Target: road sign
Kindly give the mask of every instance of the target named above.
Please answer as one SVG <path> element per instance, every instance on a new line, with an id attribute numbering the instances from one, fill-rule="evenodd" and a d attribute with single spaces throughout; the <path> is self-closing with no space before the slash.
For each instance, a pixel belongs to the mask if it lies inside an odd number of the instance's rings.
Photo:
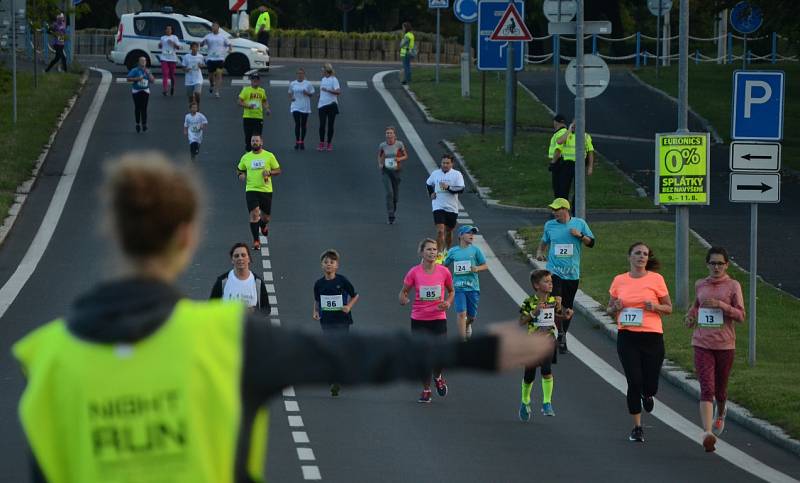
<path id="1" fill-rule="evenodd" d="M 241 10 L 247 10 L 248 6 L 247 4 L 247 0 L 229 0 L 229 10 L 232 12 L 237 12 Z"/>
<path id="2" fill-rule="evenodd" d="M 142 4 L 137 0 L 118 0 L 118 1 L 115 7 L 115 12 L 120 19 L 122 15 L 130 13 L 137 13 L 142 10 Z"/>
<path id="3" fill-rule="evenodd" d="M 732 139 L 781 140 L 783 136 L 783 115 L 785 75 L 783 71 L 735 71 L 733 79 L 733 100 Z"/>
<path id="4" fill-rule="evenodd" d="M 655 153 L 656 157 L 655 184 L 655 205 L 709 205 L 710 188 L 709 183 L 709 133 L 668 134 L 660 133 L 656 135 Z"/>
<path id="5" fill-rule="evenodd" d="M 449 7 L 449 0 L 428 0 L 428 8 L 431 9 L 445 9 Z"/>
<path id="6" fill-rule="evenodd" d="M 496 28 L 509 3 L 503 0 L 481 0 L 478 5 L 478 35 L 477 66 L 479 70 L 506 70 L 509 42 L 492 41 L 489 38 Z M 518 71 L 523 70 L 524 48 L 523 42 L 516 42 L 514 49 L 514 68 Z M 524 19 L 524 0 L 515 0 L 515 7 Z"/>
<path id="7" fill-rule="evenodd" d="M 759 29 L 763 21 L 763 16 L 761 10 L 758 6 L 753 5 L 748 2 L 743 1 L 736 4 L 731 11 L 730 18 L 731 26 L 740 33 L 745 34 L 749 34 L 754 32 Z"/>
<path id="8" fill-rule="evenodd" d="M 730 189 L 729 198 L 731 202 L 762 203 L 778 203 L 780 200 L 780 174 L 776 173 L 736 173 L 730 173 Z"/>
<path id="9" fill-rule="evenodd" d="M 768 143 L 746 142 L 735 141 L 730 144 L 730 169 L 736 171 L 754 171 L 763 172 L 780 170 L 781 146 L 779 143 Z"/>
<path id="10" fill-rule="evenodd" d="M 608 85 L 610 80 L 610 71 L 605 61 L 598 56 L 591 54 L 584 54 L 584 98 L 593 98 L 598 96 L 604 92 Z M 576 66 L 577 62 L 574 58 L 568 65 L 565 74 L 565 82 L 570 91 L 575 95 L 576 93 Z"/>
<path id="11" fill-rule="evenodd" d="M 610 34 L 612 31 L 612 27 L 610 21 L 584 21 L 584 35 L 603 34 Z M 566 22 L 556 23 L 552 22 L 548 24 L 548 34 L 553 35 L 576 35 L 576 22 L 572 21 L 573 22 Z"/>
<path id="12" fill-rule="evenodd" d="M 475 23 L 478 19 L 478 9 L 477 0 L 455 0 L 453 10 L 457 19 L 464 23 Z"/>
<path id="13" fill-rule="evenodd" d="M 575 0 L 545 0 L 543 4 L 543 12 L 549 22 L 557 23 L 570 21 L 574 18 L 577 11 L 577 4 Z"/>
<path id="14" fill-rule="evenodd" d="M 533 37 L 527 28 L 522 17 L 515 7 L 513 3 L 509 3 L 498 25 L 490 36 L 490 40 L 495 41 L 531 41 Z"/>
<path id="15" fill-rule="evenodd" d="M 672 6 L 672 0 L 648 0 L 647 3 L 648 8 L 652 15 L 657 16 L 661 15 L 662 16 L 667 14 L 671 10 Z"/>

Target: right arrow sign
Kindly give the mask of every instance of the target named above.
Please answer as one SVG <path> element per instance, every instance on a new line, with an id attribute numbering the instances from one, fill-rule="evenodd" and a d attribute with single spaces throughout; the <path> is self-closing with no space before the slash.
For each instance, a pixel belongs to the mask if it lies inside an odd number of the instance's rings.
<path id="1" fill-rule="evenodd" d="M 760 172 L 771 171 L 779 171 L 780 167 L 781 151 L 781 145 L 777 143 L 744 142 L 736 141 L 730 144 L 730 169 L 736 171 L 756 171 Z"/>
<path id="2" fill-rule="evenodd" d="M 776 173 L 730 173 L 730 193 L 729 197 L 731 202 L 764 203 L 778 203 L 780 200 L 780 175 Z"/>

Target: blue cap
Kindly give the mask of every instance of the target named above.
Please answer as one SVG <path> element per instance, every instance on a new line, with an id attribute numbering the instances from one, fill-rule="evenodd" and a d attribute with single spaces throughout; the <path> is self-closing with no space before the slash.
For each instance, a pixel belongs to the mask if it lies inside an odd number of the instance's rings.
<path id="1" fill-rule="evenodd" d="M 459 237 L 463 235 L 468 233 L 477 234 L 479 231 L 477 227 L 470 225 L 464 225 L 459 228 L 457 233 Z"/>

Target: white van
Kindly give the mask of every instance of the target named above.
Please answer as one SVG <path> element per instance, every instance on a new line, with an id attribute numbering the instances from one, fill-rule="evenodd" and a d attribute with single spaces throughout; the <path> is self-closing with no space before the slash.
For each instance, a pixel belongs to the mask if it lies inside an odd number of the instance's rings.
<path id="1" fill-rule="evenodd" d="M 199 17 L 171 12 L 169 8 L 160 12 L 142 12 L 134 14 L 124 14 L 120 21 L 113 50 L 106 57 L 115 64 L 124 64 L 130 70 L 136 65 L 140 56 L 148 58 L 148 65 L 160 66 L 159 56 L 161 52 L 158 45 L 167 25 L 171 25 L 173 32 L 183 44 L 178 52 L 179 55 L 188 53 L 190 42 L 200 42 L 205 35 L 211 32 L 211 22 Z M 247 39 L 234 37 L 220 28 L 222 34 L 228 36 L 232 46 L 232 50 L 225 59 L 225 68 L 229 75 L 240 76 L 251 70 L 269 70 L 270 63 L 269 50 L 267 46 Z M 206 55 L 207 48 L 202 46 L 200 53 Z"/>

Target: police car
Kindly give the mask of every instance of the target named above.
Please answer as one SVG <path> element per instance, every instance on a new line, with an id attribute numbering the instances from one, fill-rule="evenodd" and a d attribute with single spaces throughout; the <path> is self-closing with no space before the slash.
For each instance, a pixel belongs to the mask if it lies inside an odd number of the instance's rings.
<path id="1" fill-rule="evenodd" d="M 124 64 L 130 70 L 137 64 L 139 56 L 148 58 L 148 65 L 159 66 L 161 50 L 158 46 L 160 38 L 164 34 L 166 26 L 171 25 L 173 33 L 183 42 L 178 55 L 188 53 L 190 42 L 200 42 L 206 34 L 211 32 L 211 21 L 195 16 L 175 13 L 168 8 L 158 12 L 144 12 L 122 15 L 116 36 L 114 48 L 108 55 L 108 59 L 116 64 Z M 220 28 L 220 33 L 229 37 L 232 49 L 225 59 L 225 68 L 229 75 L 240 76 L 251 70 L 269 70 L 270 63 L 269 50 L 265 45 L 247 39 L 234 37 Z M 199 52 L 205 55 L 207 49 L 203 46 Z"/>

